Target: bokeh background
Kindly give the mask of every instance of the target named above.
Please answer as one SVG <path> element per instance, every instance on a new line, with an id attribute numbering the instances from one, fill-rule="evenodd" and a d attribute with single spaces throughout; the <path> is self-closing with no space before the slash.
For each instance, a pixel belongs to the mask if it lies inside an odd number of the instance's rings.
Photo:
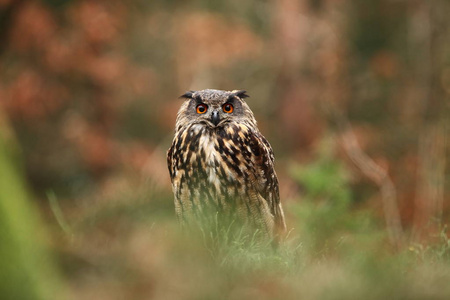
<path id="1" fill-rule="evenodd" d="M 392 277 L 399 286 L 423 282 L 419 274 L 450 279 L 448 267 L 438 274 L 416 271 L 409 279 L 356 264 L 370 274 L 363 283 L 352 277 L 352 267 L 334 265 L 357 253 L 373 252 L 368 260 L 379 261 L 378 253 L 390 252 L 398 263 L 398 253 L 408 252 L 421 262 L 430 252 L 433 259 L 450 256 L 450 246 L 445 228 L 450 216 L 449 128 L 450 124 L 450 1 L 395 0 L 290 0 L 168 1 L 0 0 L 0 134 L 3 157 L 0 161 L 3 206 L 0 219 L 18 224 L 4 227 L 4 233 L 17 241 L 3 243 L 5 253 L 21 252 L 24 270 L 17 278 L 27 278 L 36 289 L 21 289 L 25 293 L 46 294 L 48 281 L 70 299 L 190 299 L 223 297 L 232 299 L 318 297 L 334 295 L 366 295 L 375 279 L 385 278 L 375 296 L 390 295 Z M 289 228 L 305 251 L 284 261 L 303 261 L 293 277 L 273 276 L 271 264 L 262 278 L 242 269 L 223 271 L 227 276 L 211 275 L 218 267 L 197 252 L 204 253 L 200 244 L 178 235 L 165 156 L 172 139 L 176 114 L 182 100 L 177 98 L 186 91 L 206 88 L 246 90 L 259 126 L 274 148 L 281 192 Z M 416 295 L 444 297 L 449 291 L 430 280 L 430 286 L 395 290 L 400 296 Z M 43 244 L 44 259 L 23 262 L 23 257 L 34 256 L 34 246 L 22 244 L 42 228 L 44 238 L 38 238 L 33 244 Z M 337 260 L 317 266 L 315 258 L 325 255 Z M 309 280 L 317 284 L 298 290 L 295 282 Z M 33 274 L 42 262 L 52 275 Z M 17 292 L 12 278 L 4 287 Z M 419 268 L 434 269 L 426 264 Z"/>

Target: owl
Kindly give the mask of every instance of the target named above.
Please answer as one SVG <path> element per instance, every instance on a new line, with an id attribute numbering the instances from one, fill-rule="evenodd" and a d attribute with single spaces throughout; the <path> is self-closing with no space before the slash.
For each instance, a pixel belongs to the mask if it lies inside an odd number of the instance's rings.
<path id="1" fill-rule="evenodd" d="M 206 216 L 234 221 L 260 230 L 270 237 L 274 237 L 283 232 L 286 228 L 283 210 L 280 201 L 278 181 L 274 166 L 274 156 L 270 144 L 260 132 L 252 111 L 244 100 L 247 96 L 246 92 L 239 90 L 227 91 L 208 89 L 187 92 L 180 97 L 185 99 L 177 115 L 175 135 L 171 146 L 167 153 L 167 160 L 174 196 L 176 213 L 181 223 L 186 224 Z"/>

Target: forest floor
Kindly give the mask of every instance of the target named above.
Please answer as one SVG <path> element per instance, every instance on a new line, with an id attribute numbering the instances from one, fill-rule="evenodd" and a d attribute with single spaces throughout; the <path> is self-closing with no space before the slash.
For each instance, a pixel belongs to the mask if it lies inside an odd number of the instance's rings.
<path id="1" fill-rule="evenodd" d="M 52 229 L 55 247 L 71 299 L 450 299 L 450 242 L 443 227 L 439 236 L 434 237 L 435 243 L 427 245 L 417 244 L 405 245 L 399 250 L 389 245 L 383 229 L 367 211 L 355 212 L 343 204 L 291 201 L 285 206 L 288 216 L 289 233 L 275 251 L 271 243 L 263 242 L 250 234 L 240 233 L 226 239 L 217 228 L 207 228 L 195 233 L 181 232 L 173 211 L 171 194 L 151 187 L 102 198 L 86 200 L 77 204 L 61 205 L 55 198 L 51 203 L 48 216 L 53 225 Z"/>

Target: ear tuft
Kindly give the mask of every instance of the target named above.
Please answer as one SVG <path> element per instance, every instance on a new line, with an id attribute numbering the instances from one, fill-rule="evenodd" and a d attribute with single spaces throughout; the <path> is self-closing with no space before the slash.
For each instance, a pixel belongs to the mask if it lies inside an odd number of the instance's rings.
<path id="1" fill-rule="evenodd" d="M 234 90 L 233 93 L 233 95 L 238 97 L 242 99 L 249 97 L 248 95 L 247 95 L 245 90 Z"/>
<path id="2" fill-rule="evenodd" d="M 189 91 L 187 92 L 186 92 L 182 95 L 178 98 L 191 99 L 193 98 L 194 91 Z"/>

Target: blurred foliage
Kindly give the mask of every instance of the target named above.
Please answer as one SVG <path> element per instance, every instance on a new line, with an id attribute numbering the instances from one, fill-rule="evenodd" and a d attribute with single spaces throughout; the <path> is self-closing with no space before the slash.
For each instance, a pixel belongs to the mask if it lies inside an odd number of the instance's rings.
<path id="1" fill-rule="evenodd" d="M 25 155 L 27 174 L 34 191 L 44 199 L 47 190 L 53 190 L 64 199 L 97 192 L 116 176 L 126 177 L 139 173 L 161 182 L 160 173 L 164 172 L 163 152 L 168 146 L 179 102 L 177 98 L 184 90 L 205 88 L 246 89 L 251 96 L 249 103 L 255 112 L 263 131 L 274 146 L 279 160 L 310 156 L 314 145 L 323 138 L 327 122 L 318 108 L 325 97 L 337 104 L 353 123 L 361 147 L 390 171 L 397 186 L 403 219 L 409 226 L 414 223 L 412 211 L 419 191 L 411 192 L 409 185 L 419 179 L 414 174 L 425 172 L 417 147 L 421 142 L 418 134 L 433 120 L 426 121 L 424 111 L 445 123 L 448 92 L 447 69 L 448 57 L 441 55 L 450 46 L 440 38 L 447 31 L 433 27 L 430 22 L 442 22 L 436 6 L 393 1 L 345 1 L 338 3 L 323 1 L 188 1 L 129 1 L 126 5 L 121 1 L 16 1 L 0 3 L 2 41 L 0 62 L 0 95 L 5 110 L 12 121 Z M 427 61 L 428 65 L 419 62 L 420 53 L 431 56 L 426 47 L 427 42 L 440 55 Z M 358 200 L 367 188 L 367 182 L 351 182 Z M 444 182 L 449 183 L 448 168 L 444 168 Z M 438 2 L 443 12 L 448 8 L 447 4 Z M 440 161 L 448 159 L 448 151 L 444 151 Z M 448 198 L 448 187 L 446 183 L 443 196 Z M 143 165 L 157 166 L 142 170 Z M 422 83 L 436 81 L 428 87 Z M 427 101 L 427 94 L 434 96 Z"/>
<path id="2" fill-rule="evenodd" d="M 409 250 L 415 253 L 420 260 L 425 261 L 432 261 L 436 263 L 439 263 L 443 261 L 450 261 L 450 240 L 447 231 L 448 229 L 446 224 L 434 237 L 435 239 L 435 243 L 429 244 L 420 244 L 420 243 L 410 246 Z"/>
<path id="3" fill-rule="evenodd" d="M 372 243 L 380 241 L 382 234 L 375 224 L 374 216 L 367 210 L 358 210 L 352 207 L 352 201 L 353 193 L 351 188 L 349 171 L 340 160 L 335 159 L 332 137 L 328 137 L 321 142 L 317 155 L 317 159 L 308 164 L 291 166 L 291 172 L 293 177 L 299 184 L 302 190 L 302 205 L 292 208 L 293 212 L 297 214 L 295 225 L 299 228 L 301 238 L 310 244 L 317 253 L 333 252 L 347 243 L 358 243 L 361 248 L 365 241 Z M 350 237 L 350 241 L 345 240 Z"/>
<path id="4" fill-rule="evenodd" d="M 34 215 L 34 209 L 24 201 L 29 198 L 42 211 L 51 231 L 50 239 L 63 268 L 72 297 L 77 299 L 194 298 L 260 299 L 337 298 L 449 298 L 448 233 L 444 228 L 450 217 L 449 185 L 450 55 L 450 1 L 343 0 L 214 1 L 74 0 L 0 0 L 0 105 L 17 137 L 17 147 L 22 152 L 24 174 L 34 196 L 26 196 L 16 167 L 8 166 L 8 175 L 1 174 L 2 196 L 16 201 L 1 202 L 22 207 L 15 213 Z M 164 155 L 171 141 L 177 109 L 181 103 L 177 97 L 188 89 L 246 89 L 251 97 L 247 99 L 261 129 L 275 150 L 281 195 L 291 232 L 277 251 L 244 232 L 231 237 L 211 228 L 191 237 L 179 232 L 174 216 L 171 189 Z M 344 134 L 328 115 L 332 107 L 348 124 L 357 141 L 357 147 L 392 179 L 406 243 L 396 253 L 386 242 L 383 197 L 378 185 L 365 178 L 345 146 Z M 8 233 L 9 242 L 0 247 L 10 255 L 24 255 L 23 265 L 31 270 L 16 276 L 34 276 L 34 240 Z M 38 221 L 20 222 L 21 216 L 0 220 L 23 227 L 25 232 Z M 11 157 L 1 163 L 13 163 L 17 151 L 8 143 L 5 149 Z M 19 251 L 11 254 L 6 246 L 16 244 Z M 0 132 L 7 126 L 0 123 Z"/>
<path id="5" fill-rule="evenodd" d="M 16 147 L 8 129 L 4 115 L 0 114 L 0 154 L 0 247 L 0 293 L 4 299 L 60 299 L 62 294 L 60 281 L 57 275 L 53 258 L 44 245 L 45 239 L 44 231 L 35 206 L 29 199 L 22 175 L 18 170 Z"/>

